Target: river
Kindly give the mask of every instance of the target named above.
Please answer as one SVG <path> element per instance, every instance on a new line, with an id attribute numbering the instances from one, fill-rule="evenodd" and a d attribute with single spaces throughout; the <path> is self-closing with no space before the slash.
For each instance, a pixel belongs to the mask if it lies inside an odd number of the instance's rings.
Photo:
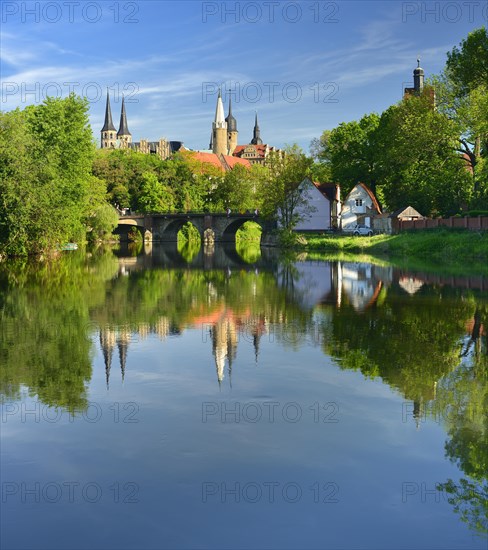
<path id="1" fill-rule="evenodd" d="M 1 547 L 5 549 L 313 548 L 348 549 L 485 549 L 487 544 L 488 398 L 488 280 L 482 277 L 404 270 L 384 262 L 280 260 L 270 250 L 239 255 L 234 249 L 188 250 L 160 246 L 139 251 L 70 252 L 54 263 L 4 265 L 0 273 Z"/>

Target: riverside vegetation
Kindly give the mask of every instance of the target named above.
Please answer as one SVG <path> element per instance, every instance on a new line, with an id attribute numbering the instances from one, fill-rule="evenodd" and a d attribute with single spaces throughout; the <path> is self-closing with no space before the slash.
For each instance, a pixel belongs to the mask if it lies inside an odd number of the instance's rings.
<path id="1" fill-rule="evenodd" d="M 0 257 L 52 253 L 66 243 L 107 240 L 117 223 L 116 206 L 144 213 L 201 211 L 222 212 L 230 208 L 234 212 L 259 209 L 261 217 L 275 219 L 283 229 L 282 245 L 290 244 L 289 236 L 301 217 L 312 209 L 298 187 L 305 176 L 317 181 L 335 181 L 340 183 L 343 197 L 359 180 L 369 185 L 388 212 L 410 204 L 425 216 L 449 216 L 488 208 L 488 36 L 486 27 L 474 31 L 448 54 L 445 69 L 429 80 L 425 94 L 403 100 L 380 115 L 371 113 L 356 121 L 341 124 L 312 142 L 310 157 L 296 145 L 288 146 L 284 158 L 270 154 L 265 166 L 254 165 L 249 169 L 239 166 L 224 174 L 212 165 L 199 162 L 187 151 L 165 160 L 129 150 L 97 150 L 88 120 L 88 101 L 72 94 L 64 99 L 47 98 L 42 104 L 0 113 Z M 415 253 L 428 240 L 413 236 L 373 238 L 372 250 L 393 253 Z M 438 108 L 433 109 L 429 87 L 435 87 Z M 343 241 L 332 241 L 326 246 L 355 248 Z M 465 238 L 464 246 L 479 248 L 476 239 Z M 438 243 L 446 260 L 445 235 Z M 474 249 L 464 252 L 469 256 L 485 257 Z M 312 239 L 307 247 L 320 246 Z"/>
<path id="2" fill-rule="evenodd" d="M 444 264 L 467 267 L 476 265 L 488 275 L 488 233 L 463 230 L 435 229 L 421 231 L 409 232 L 393 235 L 375 235 L 371 237 L 364 237 L 311 234 L 302 237 L 297 244 L 298 249 L 312 252 L 369 254 L 375 256 L 387 256 L 395 261 L 413 258 L 439 266 Z"/>

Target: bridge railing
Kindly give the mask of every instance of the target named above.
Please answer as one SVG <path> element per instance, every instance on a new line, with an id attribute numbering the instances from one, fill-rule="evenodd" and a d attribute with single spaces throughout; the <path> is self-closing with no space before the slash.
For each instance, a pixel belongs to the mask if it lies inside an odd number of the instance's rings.
<path id="1" fill-rule="evenodd" d="M 244 212 L 246 213 L 232 212 L 228 213 L 224 212 L 189 211 L 185 212 L 147 212 L 145 213 L 137 212 L 127 209 L 125 213 L 119 212 L 119 217 L 131 217 L 156 216 L 179 217 L 204 216 L 243 218 L 260 218 L 259 212 Z"/>

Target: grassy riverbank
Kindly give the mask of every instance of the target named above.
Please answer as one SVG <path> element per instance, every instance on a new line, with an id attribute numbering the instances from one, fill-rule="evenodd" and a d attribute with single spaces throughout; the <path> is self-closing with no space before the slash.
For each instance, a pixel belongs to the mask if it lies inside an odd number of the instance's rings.
<path id="1" fill-rule="evenodd" d="M 396 235 L 377 235 L 370 237 L 359 237 L 340 235 L 333 235 L 313 234 L 303 235 L 299 249 L 309 252 L 315 252 L 335 254 L 366 254 L 377 257 L 387 258 L 399 263 L 408 260 L 408 264 L 414 262 L 462 267 L 467 267 L 472 264 L 476 264 L 488 270 L 488 232 L 463 231 L 441 229 L 411 232 L 407 232 Z"/>

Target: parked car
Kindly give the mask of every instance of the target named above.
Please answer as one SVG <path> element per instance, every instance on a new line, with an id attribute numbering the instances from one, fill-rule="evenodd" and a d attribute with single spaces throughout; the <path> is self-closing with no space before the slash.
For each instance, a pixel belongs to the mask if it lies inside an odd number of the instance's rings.
<path id="1" fill-rule="evenodd" d="M 353 230 L 353 235 L 358 236 L 372 236 L 373 234 L 373 230 L 369 227 L 363 226 L 356 224 Z"/>

